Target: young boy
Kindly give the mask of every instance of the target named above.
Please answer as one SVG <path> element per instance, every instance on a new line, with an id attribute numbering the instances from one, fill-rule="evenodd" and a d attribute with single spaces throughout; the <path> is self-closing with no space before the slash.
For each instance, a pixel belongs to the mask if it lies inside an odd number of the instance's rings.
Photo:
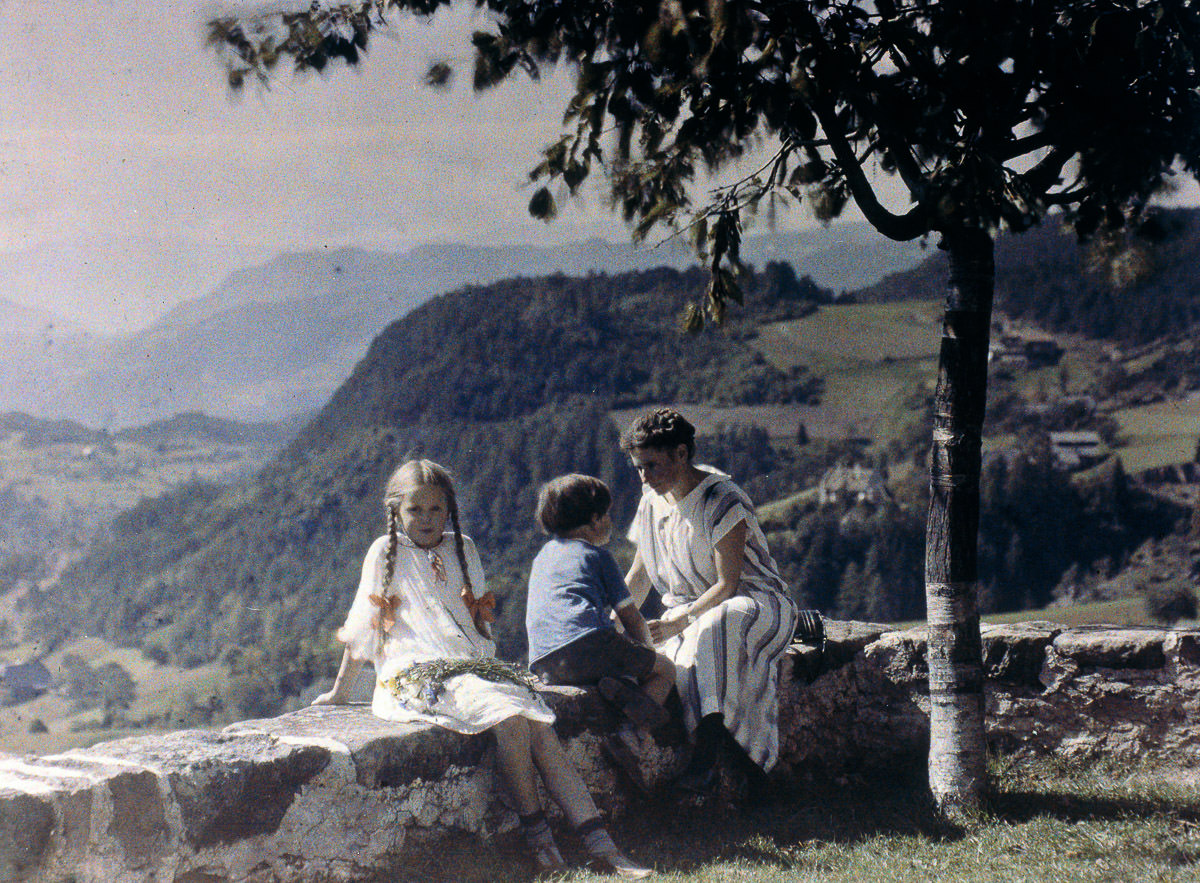
<path id="1" fill-rule="evenodd" d="M 615 560 L 602 546 L 611 539 L 610 492 L 605 483 L 591 476 L 571 474 L 553 479 L 540 488 L 536 517 L 551 538 L 534 559 L 530 576 L 526 616 L 531 670 L 547 683 L 576 686 L 593 685 L 640 727 L 651 730 L 667 721 L 668 715 L 662 706 L 674 684 L 674 664 L 654 650 L 648 627 L 629 593 Z M 617 631 L 609 614 L 610 608 L 622 622 L 626 635 Z M 628 679 L 641 684 L 639 690 Z"/>

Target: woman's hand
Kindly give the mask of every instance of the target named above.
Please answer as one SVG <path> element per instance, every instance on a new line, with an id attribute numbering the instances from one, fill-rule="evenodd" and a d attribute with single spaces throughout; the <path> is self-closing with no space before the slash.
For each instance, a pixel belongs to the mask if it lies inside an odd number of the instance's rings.
<path id="1" fill-rule="evenodd" d="M 681 605 L 666 610 L 660 619 L 648 621 L 651 636 L 655 644 L 659 644 L 679 634 L 687 628 L 689 609 L 687 605 Z"/>

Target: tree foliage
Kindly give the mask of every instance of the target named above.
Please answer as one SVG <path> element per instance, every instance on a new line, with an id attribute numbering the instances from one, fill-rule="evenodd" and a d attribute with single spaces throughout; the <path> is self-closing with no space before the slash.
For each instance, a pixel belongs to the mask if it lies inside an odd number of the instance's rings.
<path id="1" fill-rule="evenodd" d="M 1082 232 L 1121 227 L 1127 211 L 1139 209 L 1178 165 L 1191 174 L 1200 171 L 1199 10 L 1184 0 L 882 0 L 675 0 L 652 4 L 541 0 L 475 0 L 491 25 L 475 34 L 474 87 L 486 89 L 518 71 L 535 77 L 550 65 L 569 64 L 577 74 L 561 137 L 546 148 L 530 179 L 539 184 L 529 208 L 543 218 L 555 213 L 554 184 L 572 193 L 592 174 L 603 169 L 617 205 L 641 236 L 657 224 L 689 223 L 712 269 L 706 312 L 719 318 L 727 299 L 735 298 L 741 220 L 745 210 L 804 200 L 819 219 L 834 218 L 851 199 L 884 235 L 899 239 L 964 230 L 1025 229 L 1059 206 Z M 209 23 L 209 40 L 223 56 L 232 86 L 270 77 L 284 59 L 301 69 L 324 70 L 335 58 L 357 64 L 375 31 L 399 10 L 429 16 L 451 0 L 357 0 L 253 17 L 222 16 Z M 691 186 L 701 173 L 735 161 L 765 137 L 774 149 L 761 169 L 696 206 Z M 872 170 L 877 168 L 900 182 L 908 204 L 896 211 L 879 199 Z"/>
<path id="2" fill-rule="evenodd" d="M 1187 337 L 1200 322 L 1200 291 L 1195 284 L 1195 268 L 1200 261 L 1200 211 L 1193 209 L 1155 209 L 1124 231 L 1082 244 L 1061 223 L 1049 222 L 1020 236 L 1000 236 L 996 243 L 996 309 L 1011 318 L 1030 322 L 1047 330 L 1114 341 L 1129 346 L 1149 344 L 1173 335 Z M 924 298 L 946 278 L 946 259 L 939 252 L 913 269 L 892 275 L 855 295 L 863 301 L 884 301 Z M 1200 378 L 1200 368 L 1194 360 L 1174 360 L 1168 369 Z"/>
<path id="3" fill-rule="evenodd" d="M 986 361 L 994 278 L 994 237 L 998 229 L 1024 230 L 1058 207 L 1080 233 L 1112 232 L 1137 215 L 1177 165 L 1200 174 L 1200 8 L 1186 0 L 668 0 L 650 4 L 601 0 L 475 0 L 491 17 L 492 29 L 475 34 L 475 87 L 486 88 L 521 70 L 535 77 L 545 66 L 566 63 L 576 70 L 575 92 L 564 114 L 563 136 L 547 147 L 530 177 L 540 183 L 529 209 L 548 219 L 556 210 L 552 184 L 573 192 L 596 170 L 607 173 L 614 202 L 641 237 L 657 225 L 691 224 L 698 252 L 711 267 L 706 296 L 690 306 L 686 325 L 694 331 L 741 298 L 737 277 L 743 212 L 780 201 L 803 199 L 821 221 L 838 216 L 851 199 L 875 229 L 899 241 L 937 233 L 951 260 L 934 416 L 925 561 L 931 696 L 931 787 L 943 809 L 979 807 L 985 779 L 982 666 L 977 604 L 980 447 L 987 384 Z M 266 77 L 283 56 L 318 70 L 336 56 L 355 63 L 373 31 L 396 9 L 431 14 L 451 0 L 357 0 L 307 11 L 213 20 L 209 39 L 226 54 L 231 86 L 240 86 L 250 74 Z M 691 190 L 699 172 L 729 166 L 762 138 L 771 145 L 763 168 L 693 207 Z M 873 169 L 897 180 L 908 198 L 898 210 L 881 201 Z"/>

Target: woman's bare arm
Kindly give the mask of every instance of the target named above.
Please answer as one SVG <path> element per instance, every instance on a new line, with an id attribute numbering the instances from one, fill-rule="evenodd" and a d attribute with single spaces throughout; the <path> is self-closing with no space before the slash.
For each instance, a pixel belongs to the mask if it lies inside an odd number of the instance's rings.
<path id="1" fill-rule="evenodd" d="M 635 603 L 639 608 L 645 601 L 651 587 L 651 583 L 639 549 L 635 554 L 633 561 L 625 577 L 625 581 L 629 591 Z"/>
<path id="2" fill-rule="evenodd" d="M 690 604 L 669 609 L 662 618 L 649 624 L 655 642 L 659 643 L 683 631 L 691 621 L 710 609 L 714 608 L 734 594 L 740 581 L 744 558 L 748 528 L 746 522 L 742 521 L 732 528 L 716 545 L 714 551 L 714 560 L 717 577 L 716 582 L 698 598 Z"/>

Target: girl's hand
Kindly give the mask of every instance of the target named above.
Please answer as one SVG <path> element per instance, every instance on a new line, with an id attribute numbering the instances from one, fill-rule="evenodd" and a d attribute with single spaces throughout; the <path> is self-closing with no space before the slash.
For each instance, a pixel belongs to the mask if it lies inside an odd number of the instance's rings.
<path id="1" fill-rule="evenodd" d="M 337 686 L 317 696 L 311 703 L 312 706 L 327 705 L 337 705 L 346 704 L 347 700 L 340 689 Z"/>
<path id="2" fill-rule="evenodd" d="M 478 633 L 483 637 L 490 640 L 492 639 L 492 632 L 490 622 L 484 616 L 482 610 L 477 610 L 473 618 L 474 625 Z"/>

